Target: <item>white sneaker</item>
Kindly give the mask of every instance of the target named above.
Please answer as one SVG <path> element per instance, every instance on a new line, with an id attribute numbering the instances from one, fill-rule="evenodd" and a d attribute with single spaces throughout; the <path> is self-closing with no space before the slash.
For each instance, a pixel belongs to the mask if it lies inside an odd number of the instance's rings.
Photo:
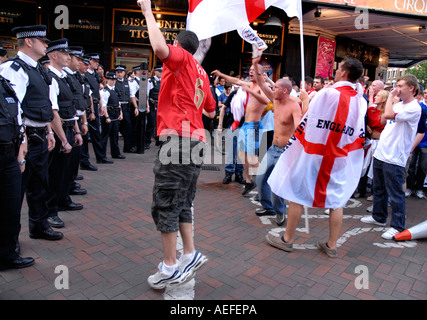
<path id="1" fill-rule="evenodd" d="M 425 199 L 426 197 L 423 191 L 424 190 L 417 190 L 416 193 L 415 192 L 417 198 L 421 199 Z"/>
<path id="2" fill-rule="evenodd" d="M 367 216 L 361 218 L 360 221 L 364 223 L 373 224 L 380 226 L 386 226 L 386 223 L 381 223 L 376 221 L 371 215 L 367 215 Z"/>
<path id="3" fill-rule="evenodd" d="M 182 282 L 180 283 L 184 283 L 189 281 L 195 276 L 195 272 L 203 266 L 208 260 L 208 258 L 196 250 L 193 255 L 189 257 L 184 256 L 184 255 L 181 257 L 179 262 L 180 268 L 182 275 Z"/>
<path id="4" fill-rule="evenodd" d="M 367 212 L 372 213 L 373 211 L 373 205 L 369 206 L 366 210 Z"/>
<path id="5" fill-rule="evenodd" d="M 163 260 L 158 266 L 158 272 L 148 277 L 147 281 L 152 288 L 157 289 L 162 289 L 166 287 L 166 285 L 171 284 L 180 284 L 182 280 L 181 279 L 182 274 L 181 273 L 179 269 L 180 268 L 176 268 L 174 272 L 171 274 L 166 274 L 163 270 Z"/>
<path id="6" fill-rule="evenodd" d="M 407 198 L 411 196 L 413 192 L 412 190 L 408 188 L 405 192 L 405 197 Z"/>
<path id="7" fill-rule="evenodd" d="M 381 235 L 382 238 L 388 240 L 392 240 L 395 235 L 399 233 L 399 231 L 391 227 L 392 228 L 390 228 L 385 232 Z"/>

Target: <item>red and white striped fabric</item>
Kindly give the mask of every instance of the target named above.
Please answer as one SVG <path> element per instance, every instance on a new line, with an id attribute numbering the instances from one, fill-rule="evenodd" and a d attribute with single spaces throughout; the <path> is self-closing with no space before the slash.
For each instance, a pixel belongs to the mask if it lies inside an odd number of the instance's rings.
<path id="1" fill-rule="evenodd" d="M 187 18 L 187 30 L 195 32 L 200 40 L 206 39 L 216 35 L 235 30 L 247 26 L 265 11 L 268 7 L 273 6 L 280 8 L 286 12 L 289 17 L 298 17 L 300 20 L 302 15 L 301 4 L 301 0 L 189 0 L 189 10 Z"/>
<path id="2" fill-rule="evenodd" d="M 278 161 L 270 176 L 268 182 L 273 192 L 285 199 L 309 207 L 317 207 L 334 209 L 343 208 L 357 187 L 361 175 L 364 156 L 364 151 L 363 147 L 365 142 L 364 119 L 367 108 L 367 101 L 362 97 L 363 90 L 359 84 L 356 92 L 355 85 L 349 82 L 342 81 L 337 83 L 331 88 L 322 90 L 313 98 L 307 111 L 298 127 L 289 141 L 284 152 Z"/>

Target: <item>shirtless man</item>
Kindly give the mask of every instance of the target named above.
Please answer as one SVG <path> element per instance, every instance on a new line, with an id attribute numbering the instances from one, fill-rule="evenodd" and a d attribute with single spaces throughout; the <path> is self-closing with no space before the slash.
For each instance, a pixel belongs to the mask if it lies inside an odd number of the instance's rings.
<path id="1" fill-rule="evenodd" d="M 260 120 L 264 109 L 269 100 L 261 90 L 255 79 L 255 67 L 252 65 L 249 72 L 250 83 L 240 80 L 234 77 L 229 76 L 222 73 L 218 70 L 214 70 L 212 74 L 221 78 L 225 78 L 226 82 L 239 86 L 249 94 L 249 99 L 245 113 L 245 122 L 240 131 L 238 139 L 238 154 L 243 164 L 246 181 L 244 190 L 242 195 L 246 195 L 256 187 L 256 183 L 252 180 L 252 176 L 256 175 L 256 171 L 259 165 L 258 159 L 259 149 L 259 143 L 260 131 L 262 127 Z"/>
<path id="2" fill-rule="evenodd" d="M 302 114 L 301 108 L 297 102 L 290 97 L 290 93 L 292 90 L 292 85 L 291 81 L 283 78 L 278 80 L 274 85 L 272 91 L 263 78 L 259 69 L 255 69 L 255 78 L 260 88 L 273 103 L 274 109 L 274 129 L 273 144 L 268 150 L 266 155 L 263 159 L 256 180 L 258 187 L 259 198 L 262 208 L 256 209 L 256 215 L 261 216 L 276 215 L 276 222 L 280 227 L 285 222 L 286 204 L 282 198 L 272 193 L 267 181 L 278 159 L 284 151 L 284 148 L 287 144 L 295 129 L 301 120 Z M 257 68 L 261 57 L 253 59 L 253 66 Z"/>

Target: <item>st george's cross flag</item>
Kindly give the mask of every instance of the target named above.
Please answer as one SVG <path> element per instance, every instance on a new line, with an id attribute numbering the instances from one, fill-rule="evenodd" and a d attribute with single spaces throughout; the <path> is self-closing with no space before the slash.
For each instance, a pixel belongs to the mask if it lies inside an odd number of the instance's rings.
<path id="1" fill-rule="evenodd" d="M 187 17 L 187 22 L 186 29 L 195 32 L 199 39 L 202 40 L 224 33 L 248 26 L 252 22 L 268 8 L 271 6 L 277 7 L 285 11 L 288 17 L 298 17 L 300 20 L 302 16 L 301 0 L 189 0 L 189 11 Z"/>
<path id="2" fill-rule="evenodd" d="M 322 90 L 314 97 L 307 112 L 303 117 L 269 177 L 268 182 L 273 192 L 285 199 L 309 207 L 317 207 L 334 209 L 343 208 L 354 192 L 359 182 L 362 170 L 364 155 L 365 130 L 364 120 L 367 108 L 367 103 L 363 96 L 363 90 L 360 84 L 355 84 L 345 81 L 340 81 L 330 88 Z"/>

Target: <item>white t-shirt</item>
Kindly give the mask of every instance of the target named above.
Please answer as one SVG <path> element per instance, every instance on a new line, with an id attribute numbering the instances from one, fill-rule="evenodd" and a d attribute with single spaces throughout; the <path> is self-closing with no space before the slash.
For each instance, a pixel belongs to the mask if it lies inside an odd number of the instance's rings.
<path id="1" fill-rule="evenodd" d="M 417 101 L 414 100 L 404 105 L 402 102 L 397 103 L 392 107 L 396 115 L 394 120 L 388 120 L 385 127 L 380 136 L 377 148 L 374 153 L 374 157 L 384 162 L 400 166 L 405 167 L 416 135 L 421 112 L 421 108 Z"/>

